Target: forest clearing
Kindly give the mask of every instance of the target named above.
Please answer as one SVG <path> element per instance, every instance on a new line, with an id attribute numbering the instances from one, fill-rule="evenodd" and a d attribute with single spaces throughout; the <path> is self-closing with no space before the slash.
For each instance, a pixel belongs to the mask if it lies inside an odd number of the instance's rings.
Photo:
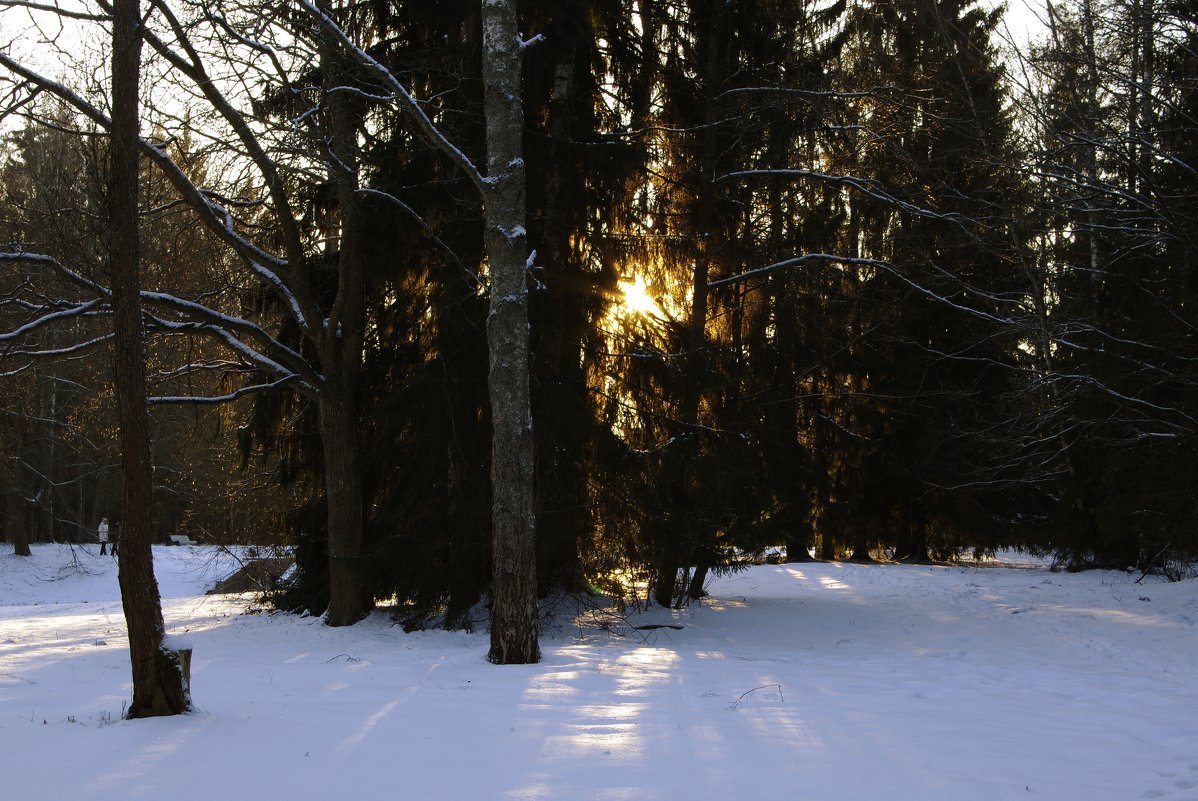
<path id="1" fill-rule="evenodd" d="M 353 627 L 328 627 L 319 617 L 245 612 L 252 596 L 204 594 L 232 565 L 209 548 L 155 548 L 168 632 L 193 646 L 191 714 L 141 721 L 121 720 L 131 676 L 113 560 L 86 549 L 39 544 L 31 558 L 0 555 L 0 750 L 6 757 L 6 796 L 20 801 L 255 798 L 568 799 L 782 799 L 934 801 L 1198 799 L 1198 580 L 1169 583 L 1124 572 L 1053 573 L 1038 561 L 1009 554 L 985 567 L 826 563 L 757 566 L 713 581 L 710 598 L 687 608 L 579 618 L 562 606 L 545 628 L 539 665 L 494 667 L 488 663 L 486 630 L 405 632 L 382 610 Z"/>

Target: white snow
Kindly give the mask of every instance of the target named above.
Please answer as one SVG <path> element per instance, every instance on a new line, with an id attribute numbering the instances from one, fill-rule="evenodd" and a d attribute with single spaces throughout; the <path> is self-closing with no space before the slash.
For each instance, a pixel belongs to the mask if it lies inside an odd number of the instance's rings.
<path id="1" fill-rule="evenodd" d="M 541 665 L 497 667 L 486 663 L 487 634 L 437 631 L 406 634 L 381 612 L 352 628 L 328 629 L 318 618 L 245 613 L 249 597 L 203 595 L 232 565 L 215 563 L 211 548 L 157 548 L 155 557 L 169 631 L 193 645 L 192 686 L 195 714 L 165 719 L 122 721 L 131 680 L 114 563 L 90 547 L 36 546 L 32 558 L 0 555 L 0 754 L 4 754 L 4 797 L 24 801 L 71 799 L 332 799 L 690 799 L 694 801 L 1084 799 L 1198 799 L 1198 580 L 1171 584 L 1121 573 L 1056 574 L 1036 565 L 985 568 L 830 564 L 763 566 L 715 581 L 709 601 L 684 611 L 653 610 L 608 622 L 624 637 L 562 616 L 544 639 Z M 629 626 L 682 625 L 636 631 Z"/>

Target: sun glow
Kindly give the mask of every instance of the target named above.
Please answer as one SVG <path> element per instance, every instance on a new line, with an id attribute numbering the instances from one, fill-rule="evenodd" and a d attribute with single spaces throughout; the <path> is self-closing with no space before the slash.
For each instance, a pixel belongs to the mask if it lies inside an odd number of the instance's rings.
<path id="1" fill-rule="evenodd" d="M 649 289 L 642 276 L 636 274 L 631 281 L 618 281 L 618 288 L 622 294 L 621 303 L 628 312 L 640 315 L 660 317 L 662 314 L 659 305 L 649 293 Z"/>

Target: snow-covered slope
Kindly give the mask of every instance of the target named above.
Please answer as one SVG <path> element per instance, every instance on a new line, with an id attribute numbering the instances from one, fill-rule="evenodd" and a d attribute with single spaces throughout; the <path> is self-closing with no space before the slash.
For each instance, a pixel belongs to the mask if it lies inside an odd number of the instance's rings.
<path id="1" fill-rule="evenodd" d="M 692 801 L 1083 799 L 1198 798 L 1198 581 L 1169 584 L 1119 573 L 1053 574 L 1039 567 L 985 568 L 829 564 L 762 566 L 715 582 L 710 601 L 679 613 L 655 608 L 614 626 L 623 636 L 563 619 L 544 644 L 544 661 L 536 666 L 496 667 L 485 662 L 486 633 L 404 632 L 380 613 L 350 629 L 329 629 L 313 618 L 243 613 L 245 599 L 202 595 L 228 567 L 203 548 L 162 548 L 155 552 L 168 627 L 194 644 L 192 716 L 136 722 L 120 721 L 130 678 L 114 564 L 92 553 L 42 545 L 29 560 L 0 555 L 0 749 L 5 765 L 4 797 L 26 801 L 69 799 L 330 799 L 686 799 Z"/>

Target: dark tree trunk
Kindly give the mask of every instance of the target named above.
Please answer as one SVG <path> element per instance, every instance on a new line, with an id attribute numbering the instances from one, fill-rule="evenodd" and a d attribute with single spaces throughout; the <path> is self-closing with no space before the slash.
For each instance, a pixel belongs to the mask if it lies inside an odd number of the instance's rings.
<path id="1" fill-rule="evenodd" d="M 805 514 L 799 510 L 798 501 L 785 501 L 779 515 L 779 520 L 786 534 L 785 544 L 787 552 L 786 561 L 792 563 L 816 561 L 811 555 L 812 537 L 811 525 Z M 783 429 L 782 434 L 788 438 L 794 437 L 796 432 Z"/>
<path id="2" fill-rule="evenodd" d="M 5 517 L 6 530 L 13 547 L 14 556 L 31 556 L 31 552 L 25 520 L 26 516 L 25 505 L 22 501 L 20 493 L 10 486 L 5 493 L 6 512 Z"/>
<path id="3" fill-rule="evenodd" d="M 489 463 L 491 422 L 486 413 L 485 367 L 487 358 L 485 338 L 480 342 L 476 332 L 481 330 L 486 311 L 478 307 L 477 288 L 458 274 L 446 283 L 444 298 L 440 301 L 439 352 L 443 355 L 446 408 L 438 438 L 444 449 L 444 460 L 437 463 L 445 469 L 444 498 L 445 529 L 449 534 L 448 548 L 455 555 L 448 575 L 446 621 L 451 626 L 460 625 L 466 613 L 488 592 L 491 578 L 490 529 L 491 512 Z"/>
<path id="4" fill-rule="evenodd" d="M 489 350 L 489 387 L 492 415 L 492 510 L 493 574 L 490 661 L 497 664 L 526 664 L 540 661 L 536 591 L 534 483 L 534 446 L 529 388 L 529 337 L 527 271 L 528 252 L 525 225 L 526 172 L 523 157 L 523 113 L 521 103 L 521 47 L 514 0 L 482 0 L 483 55 L 488 176 L 484 199 L 487 252 L 491 274 L 490 311 L 487 327 Z"/>
<path id="5" fill-rule="evenodd" d="M 690 580 L 686 595 L 687 599 L 692 600 L 699 600 L 705 596 L 704 586 L 710 569 L 707 564 L 699 564 L 696 568 Z"/>
<path id="6" fill-rule="evenodd" d="M 586 587 L 579 557 L 579 536 L 587 524 L 587 478 L 583 467 L 591 412 L 586 403 L 586 371 L 579 356 L 587 326 L 586 292 L 591 289 L 590 279 L 577 263 L 570 239 L 577 226 L 577 207 L 585 195 L 575 139 L 579 31 L 587 24 L 579 19 L 585 13 L 578 3 L 564 3 L 554 11 L 549 42 L 539 46 L 554 48 L 552 94 L 547 106 L 547 148 L 543 155 L 544 190 L 541 239 L 538 260 L 546 285 L 538 335 L 533 344 L 536 433 L 536 457 L 538 496 L 537 540 L 538 582 L 542 592 L 551 585 L 578 592 Z"/>
<path id="7" fill-rule="evenodd" d="M 139 0 L 115 0 L 113 10 L 112 105 L 110 215 L 110 261 L 114 323 L 114 376 L 120 427 L 120 444 L 123 473 L 121 545 L 119 555 L 119 581 L 128 633 L 134 695 L 127 714 L 131 718 L 178 714 L 190 709 L 190 695 L 178 652 L 167 648 L 159 592 L 152 564 L 152 469 L 145 381 L 145 346 L 139 297 L 138 190 L 138 94 L 140 63 Z"/>
<path id="8" fill-rule="evenodd" d="M 786 542 L 787 556 L 785 560 L 789 563 L 803 563 L 816 561 L 810 550 L 811 546 L 807 529 L 793 529 Z"/>
<path id="9" fill-rule="evenodd" d="M 321 364 L 327 378 L 318 398 L 327 511 L 330 601 L 324 622 L 331 626 L 353 625 L 367 613 L 369 605 L 360 564 L 364 524 L 363 491 L 357 413 L 364 344 L 365 316 L 364 271 L 361 215 L 356 194 L 358 188 L 357 119 L 345 93 L 330 93 L 327 100 L 334 156 L 329 178 L 336 188 L 340 215 L 337 246 L 338 281 L 336 299 L 321 341 Z M 328 88 L 350 83 L 331 43 L 322 57 Z"/>
<path id="10" fill-rule="evenodd" d="M 325 621 L 330 626 L 353 625 L 368 612 L 360 566 L 363 519 L 362 486 L 353 403 L 346 388 L 326 384 L 319 400 L 321 441 L 323 450 L 328 532 L 329 584 L 330 599 Z"/>
<path id="11" fill-rule="evenodd" d="M 674 541 L 675 531 L 667 530 L 665 547 L 658 567 L 657 576 L 653 586 L 653 597 L 658 604 L 664 607 L 669 607 L 673 605 L 679 569 L 678 565 L 679 559 Z"/>
<path id="12" fill-rule="evenodd" d="M 853 543 L 853 551 L 846 561 L 861 563 L 871 563 L 875 561 L 870 552 L 867 527 L 863 524 L 856 524 L 854 528 Z"/>
<path id="13" fill-rule="evenodd" d="M 825 527 L 825 531 L 821 534 L 817 550 L 817 560 L 822 561 L 835 561 L 837 554 L 837 542 L 835 538 L 831 536 Z M 825 515 L 825 518 L 829 516 Z"/>
<path id="14" fill-rule="evenodd" d="M 895 560 L 919 564 L 929 563 L 926 519 L 922 509 L 913 508 L 908 511 L 908 521 L 900 521 L 901 535 L 896 543 Z"/>
<path id="15" fill-rule="evenodd" d="M 704 394 L 708 362 L 706 333 L 709 302 L 709 278 L 719 239 L 715 224 L 715 179 L 717 162 L 722 142 L 717 130 L 719 117 L 716 101 L 722 82 L 721 46 L 727 11 L 723 2 L 709 4 L 710 21 L 705 32 L 706 39 L 705 108 L 695 230 L 699 243 L 691 278 L 691 304 L 684 340 L 687 351 L 678 417 L 683 429 L 676 442 L 683 447 L 676 452 L 668 480 L 673 484 L 683 504 L 690 504 L 691 487 L 689 461 L 699 448 L 698 434 L 699 412 Z M 675 594 L 676 574 L 698 545 L 709 545 L 713 537 L 712 531 L 695 529 L 708 524 L 694 522 L 687 514 L 676 512 L 658 568 L 660 585 L 657 592 L 657 601 L 667 607 Z"/>

